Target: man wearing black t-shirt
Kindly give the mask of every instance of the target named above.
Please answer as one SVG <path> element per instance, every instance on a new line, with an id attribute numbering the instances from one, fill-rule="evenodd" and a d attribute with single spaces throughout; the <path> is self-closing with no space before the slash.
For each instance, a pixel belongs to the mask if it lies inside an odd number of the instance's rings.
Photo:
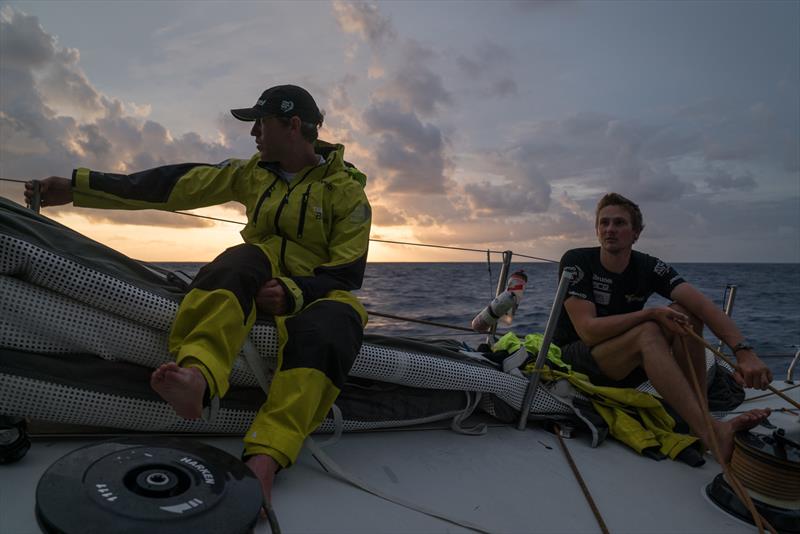
<path id="1" fill-rule="evenodd" d="M 703 409 L 706 399 L 698 399 L 690 385 L 690 373 L 680 338 L 688 324 L 701 336 L 704 324 L 733 349 L 737 362 L 734 378 L 744 386 L 766 389 L 772 379 L 772 373 L 758 357 L 730 318 L 709 299 L 688 283 L 671 267 L 659 259 L 631 249 L 644 227 L 641 212 L 635 203 L 616 193 L 608 193 L 599 201 L 596 213 L 596 231 L 600 247 L 568 250 L 562 258 L 559 271 L 570 270 L 573 276 L 554 337 L 555 343 L 561 347 L 563 360 L 590 378 L 597 385 L 633 387 L 648 379 L 659 393 L 680 415 L 706 444 L 710 444 L 710 436 L 703 422 Z M 728 462 L 733 452 L 733 433 L 756 426 L 770 414 L 769 410 L 753 410 L 728 421 L 714 421 L 714 430 L 720 443 L 722 457 L 718 461 Z M 701 385 L 706 383 L 705 350 L 701 343 L 686 337 L 691 363 Z M 645 302 L 655 292 L 674 302 L 669 306 L 644 309 Z"/>

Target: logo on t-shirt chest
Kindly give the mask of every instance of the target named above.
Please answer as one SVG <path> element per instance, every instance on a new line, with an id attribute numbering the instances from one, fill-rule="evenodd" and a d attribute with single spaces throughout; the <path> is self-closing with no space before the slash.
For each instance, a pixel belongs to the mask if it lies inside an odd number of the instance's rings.
<path id="1" fill-rule="evenodd" d="M 597 304 L 604 305 L 609 305 L 611 298 L 612 286 L 613 282 L 612 279 L 598 275 L 593 273 L 592 278 L 592 283 L 594 299 Z"/>

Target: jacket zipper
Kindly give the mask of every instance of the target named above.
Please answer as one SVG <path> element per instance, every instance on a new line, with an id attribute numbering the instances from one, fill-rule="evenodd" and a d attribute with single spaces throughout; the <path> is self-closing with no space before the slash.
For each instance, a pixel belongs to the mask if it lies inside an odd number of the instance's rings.
<path id="1" fill-rule="evenodd" d="M 264 200 L 270 196 L 279 178 L 277 176 L 270 185 L 265 191 L 259 199 L 256 206 L 253 218 L 253 222 L 257 227 L 257 222 L 259 213 Z"/>
<path id="2" fill-rule="evenodd" d="M 312 184 L 309 184 L 305 192 L 302 197 L 301 206 L 298 225 L 297 238 L 302 238 L 305 221 L 305 217 Z"/>
<path id="3" fill-rule="evenodd" d="M 287 238 L 281 230 L 279 226 L 279 220 L 283 210 L 289 201 L 289 196 L 308 176 L 316 167 L 311 167 L 294 186 L 287 190 L 276 212 L 274 223 L 276 233 L 282 238 L 280 256 L 280 262 L 282 270 L 286 270 L 285 265 L 285 254 Z"/>

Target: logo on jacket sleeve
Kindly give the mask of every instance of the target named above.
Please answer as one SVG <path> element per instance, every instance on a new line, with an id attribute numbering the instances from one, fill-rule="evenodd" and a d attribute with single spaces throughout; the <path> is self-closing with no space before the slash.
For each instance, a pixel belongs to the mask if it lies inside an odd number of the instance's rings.
<path id="1" fill-rule="evenodd" d="M 350 214 L 349 221 L 354 224 L 360 224 L 365 222 L 370 219 L 371 213 L 370 205 L 366 203 L 362 203 L 355 208 Z"/>

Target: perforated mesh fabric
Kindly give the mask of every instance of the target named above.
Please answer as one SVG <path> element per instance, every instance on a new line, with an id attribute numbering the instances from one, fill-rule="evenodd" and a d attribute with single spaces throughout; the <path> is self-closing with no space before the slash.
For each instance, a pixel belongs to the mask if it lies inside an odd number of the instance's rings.
<path id="1" fill-rule="evenodd" d="M 90 353 L 105 359 L 125 361 L 153 368 L 171 360 L 167 347 L 167 332 L 149 327 L 124 318 L 98 310 L 49 290 L 5 276 L 0 276 L 0 292 L 4 297 L 0 302 L 0 346 L 8 348 L 44 354 Z M 231 372 L 231 384 L 256 387 L 257 383 L 254 376 L 249 372 L 243 359 L 237 359 Z"/>
<path id="2" fill-rule="evenodd" d="M 175 303 L 18 239 L 0 234 L 0 268 L 2 272 L 25 280 L 28 284 L 4 276 L 3 292 L 16 295 L 3 310 L 12 319 L 0 321 L 0 344 L 4 346 L 51 353 L 88 352 L 110 359 L 117 358 L 133 363 L 154 367 L 167 360 L 165 337 L 177 308 Z M 493 393 L 512 406 L 520 408 L 527 381 L 498 371 L 424 354 L 365 344 L 356 359 L 350 375 L 424 388 L 478 391 Z M 251 339 L 271 370 L 275 368 L 278 341 L 275 327 L 269 324 L 257 324 L 251 333 Z M 532 411 L 538 413 L 568 413 L 570 409 L 553 398 L 541 387 L 534 400 Z M 231 384 L 252 386 L 256 381 L 240 356 L 231 377 Z"/>
<path id="3" fill-rule="evenodd" d="M 50 290 L 88 305 L 94 308 L 125 317 L 135 322 L 161 330 L 169 329 L 177 309 L 176 303 L 94 270 L 8 235 L 0 234 L 0 274 L 9 275 Z"/>
<path id="4" fill-rule="evenodd" d="M 257 411 L 220 408 L 214 422 L 198 420 L 189 421 L 178 417 L 167 403 L 150 401 L 67 386 L 53 382 L 0 373 L 0 397 L 3 415 L 26 417 L 46 421 L 55 421 L 61 423 L 157 432 L 216 433 L 243 435 L 248 429 Z M 435 416 L 405 420 L 367 421 L 343 419 L 343 429 L 347 432 L 414 425 L 452 418 L 457 412 L 446 412 Z M 335 427 L 334 420 L 326 418 L 315 433 L 332 433 Z"/>

